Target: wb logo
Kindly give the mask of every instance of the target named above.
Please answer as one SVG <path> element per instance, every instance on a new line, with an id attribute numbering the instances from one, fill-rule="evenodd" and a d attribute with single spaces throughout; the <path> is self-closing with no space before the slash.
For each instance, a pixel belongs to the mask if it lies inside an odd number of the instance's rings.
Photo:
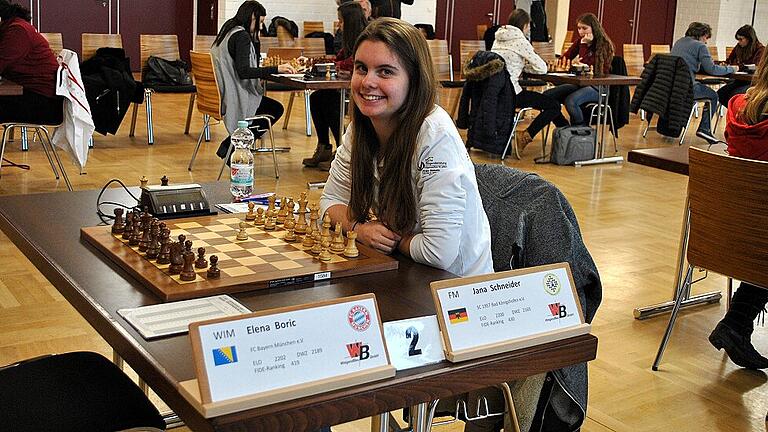
<path id="1" fill-rule="evenodd" d="M 355 358 L 356 356 L 360 360 L 367 360 L 370 356 L 369 349 L 369 345 L 365 344 L 361 342 L 355 342 L 357 343 L 347 344 L 346 347 L 350 357 Z"/>
<path id="2" fill-rule="evenodd" d="M 559 318 L 564 318 L 567 314 L 565 305 L 560 305 L 560 303 L 555 303 L 547 305 L 549 308 L 552 316 L 555 316 Z"/>

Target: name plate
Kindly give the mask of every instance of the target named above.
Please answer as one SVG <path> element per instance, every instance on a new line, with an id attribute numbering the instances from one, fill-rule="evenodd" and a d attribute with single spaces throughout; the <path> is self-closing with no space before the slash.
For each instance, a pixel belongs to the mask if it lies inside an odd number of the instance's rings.
<path id="1" fill-rule="evenodd" d="M 491 355 L 588 333 L 591 326 L 585 323 L 568 262 L 556 264 L 470 277 L 433 282 L 431 286 L 446 349 L 446 359 L 455 362 Z"/>
<path id="2" fill-rule="evenodd" d="M 233 317 L 194 323 L 190 325 L 190 334 L 196 367 L 199 395 L 189 382 L 182 383 L 183 392 L 190 399 L 198 401 L 200 410 L 206 417 L 219 415 L 307 396 L 394 376 L 395 370 L 390 364 L 377 305 L 373 293 L 312 304 L 269 310 Z"/>
<path id="3" fill-rule="evenodd" d="M 388 322 L 384 322 L 384 334 L 391 361 L 396 370 L 403 370 L 439 362 L 445 359 L 438 321 L 435 315 Z"/>

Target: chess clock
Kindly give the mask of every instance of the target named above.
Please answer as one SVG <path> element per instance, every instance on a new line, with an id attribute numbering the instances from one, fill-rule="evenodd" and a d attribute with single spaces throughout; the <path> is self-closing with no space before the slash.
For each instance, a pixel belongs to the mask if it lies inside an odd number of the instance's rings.
<path id="1" fill-rule="evenodd" d="M 151 214 L 160 219 L 182 218 L 185 217 L 211 215 L 217 214 L 217 212 L 212 210 L 204 192 L 199 184 L 181 184 L 180 185 L 162 186 L 146 186 L 142 187 L 141 199 L 141 206 L 148 209 Z"/>

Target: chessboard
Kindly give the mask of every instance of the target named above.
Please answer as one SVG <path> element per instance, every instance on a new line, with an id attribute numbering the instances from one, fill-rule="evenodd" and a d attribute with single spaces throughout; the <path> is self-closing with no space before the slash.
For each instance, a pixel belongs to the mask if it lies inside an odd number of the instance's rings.
<path id="1" fill-rule="evenodd" d="M 219 276 L 209 277 L 208 268 L 195 268 L 195 278 L 191 281 L 181 280 L 180 275 L 170 273 L 168 264 L 159 264 L 156 259 L 150 259 L 136 246 L 130 246 L 122 235 L 113 233 L 111 226 L 86 227 L 81 229 L 81 237 L 94 246 L 165 301 L 171 301 L 289 285 L 397 269 L 399 264 L 394 258 L 380 253 L 362 244 L 357 245 L 358 256 L 350 258 L 341 253 L 332 253 L 327 261 L 322 261 L 299 241 L 287 242 L 283 239 L 288 232 L 282 224 L 269 231 L 244 219 L 246 214 L 223 214 L 214 216 L 206 216 L 162 221 L 170 232 L 170 238 L 175 239 L 182 234 L 187 242 L 191 241 L 192 252 L 204 247 L 207 260 L 216 254 Z M 237 240 L 238 234 L 248 237 L 243 240 Z"/>

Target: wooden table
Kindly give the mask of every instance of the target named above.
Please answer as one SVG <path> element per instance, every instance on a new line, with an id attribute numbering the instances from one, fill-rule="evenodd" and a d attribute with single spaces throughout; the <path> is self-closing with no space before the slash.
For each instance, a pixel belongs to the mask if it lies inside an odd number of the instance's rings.
<path id="1" fill-rule="evenodd" d="M 146 341 L 118 314 L 116 310 L 160 303 L 159 299 L 128 274 L 80 238 L 80 227 L 97 225 L 96 202 L 98 190 L 0 197 L 0 228 L 58 290 L 158 395 L 195 431 L 301 431 L 314 430 L 321 426 L 338 424 L 409 406 L 415 406 L 425 413 L 424 402 L 473 390 L 594 359 L 598 340 L 590 334 L 476 360 L 453 364 L 446 362 L 398 372 L 394 378 L 232 414 L 206 419 L 190 405 L 177 389 L 178 383 L 195 377 L 188 335 L 181 335 Z M 254 311 L 372 292 L 376 295 L 382 319 L 390 321 L 435 314 L 434 305 L 428 285 L 430 281 L 452 277 L 450 273 L 400 258 L 400 268 L 396 270 L 309 284 L 234 294 L 234 298 Z M 228 183 L 222 182 L 203 186 L 212 203 L 229 200 Z M 103 200 L 129 203 L 128 194 L 121 190 L 108 189 Z M 50 213 L 50 209 L 57 209 L 56 229 L 51 229 L 49 218 L 29 216 Z"/>
<path id="2" fill-rule="evenodd" d="M 3 78 L 4 79 L 0 79 L 0 96 L 15 96 L 23 94 L 23 87 L 16 83 L 7 79 Z"/>
<path id="3" fill-rule="evenodd" d="M 341 142 L 343 138 L 346 97 L 346 90 L 350 87 L 351 79 L 340 79 L 335 76 L 328 79 L 318 77 L 318 78 L 307 79 L 303 77 L 299 77 L 298 74 L 272 74 L 267 79 L 271 81 L 292 87 L 305 91 L 305 98 L 307 130 L 307 136 L 311 135 L 311 130 L 309 125 L 311 124 L 311 115 L 309 107 L 309 90 L 331 89 L 340 91 L 340 103 L 339 136 Z M 337 146 L 342 144 L 337 142 Z"/>
<path id="4" fill-rule="evenodd" d="M 566 73 L 549 73 L 541 75 L 529 75 L 530 78 L 537 79 L 555 84 L 572 84 L 580 87 L 593 86 L 597 87 L 599 97 L 597 102 L 598 112 L 598 121 L 596 131 L 595 147 L 594 158 L 586 161 L 579 161 L 575 162 L 575 166 L 589 165 L 607 163 L 619 163 L 623 161 L 623 156 L 604 157 L 605 131 L 608 126 L 609 119 L 608 114 L 608 103 L 610 92 L 610 86 L 629 86 L 638 85 L 641 81 L 640 77 L 636 77 L 610 74 L 600 77 L 579 76 Z"/>
<path id="5" fill-rule="evenodd" d="M 671 146 L 671 147 L 631 150 L 628 155 L 628 161 L 674 173 L 688 175 L 689 161 L 688 163 L 689 146 Z M 677 269 L 672 298 L 670 301 L 634 308 L 633 313 L 634 317 L 641 320 L 664 313 L 671 312 L 675 302 L 679 286 L 683 282 L 683 272 L 685 271 L 690 219 L 687 194 L 686 196 L 685 205 L 686 212 L 681 229 L 680 239 L 677 260 Z M 715 291 L 691 296 L 689 292 L 684 293 L 685 297 L 681 304 L 683 308 L 699 305 L 717 303 L 721 299 L 722 295 L 720 291 Z M 692 147 L 713 151 L 718 148 L 708 145 L 697 145 Z"/>

